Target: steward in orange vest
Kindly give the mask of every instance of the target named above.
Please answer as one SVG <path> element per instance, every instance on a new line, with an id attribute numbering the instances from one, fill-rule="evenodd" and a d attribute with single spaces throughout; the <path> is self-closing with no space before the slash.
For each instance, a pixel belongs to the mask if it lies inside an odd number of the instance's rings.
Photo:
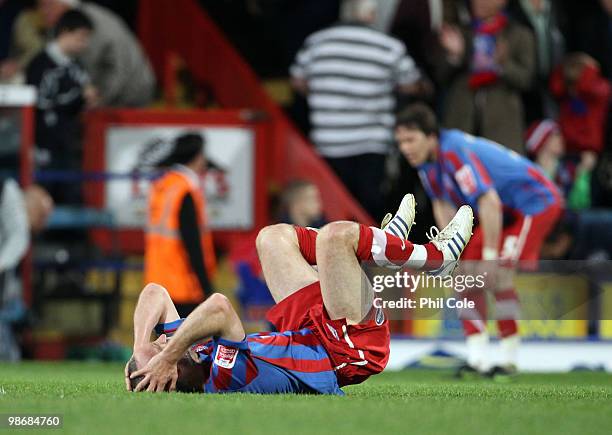
<path id="1" fill-rule="evenodd" d="M 152 184 L 149 201 L 149 210 L 145 241 L 145 281 L 158 283 L 167 289 L 174 302 L 181 317 L 185 317 L 213 291 L 210 281 L 216 270 L 216 259 L 211 234 L 207 223 L 204 192 L 201 181 L 207 165 L 204 153 L 204 141 L 201 135 L 189 133 L 176 138 L 170 153 L 156 166 L 169 168 L 168 172 Z"/>

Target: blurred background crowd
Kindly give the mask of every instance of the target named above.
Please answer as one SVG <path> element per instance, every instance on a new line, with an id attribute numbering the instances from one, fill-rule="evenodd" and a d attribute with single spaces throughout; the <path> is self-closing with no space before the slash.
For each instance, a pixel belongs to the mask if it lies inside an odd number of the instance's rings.
<path id="1" fill-rule="evenodd" d="M 419 206 L 418 235 L 433 223 L 430 207 L 415 170 L 402 159 L 393 144 L 394 113 L 408 103 L 421 100 L 436 110 L 445 128 L 455 128 L 493 140 L 537 162 L 566 195 L 566 214 L 542 252 L 545 259 L 611 258 L 612 246 L 612 127 L 610 106 L 612 71 L 612 0 L 201 0 L 197 1 L 259 77 L 270 96 L 289 115 L 356 200 L 375 221 L 394 207 L 405 192 L 415 192 Z M 34 307 L 44 299 L 45 288 L 62 288 L 65 293 L 75 286 L 83 286 L 83 275 L 63 267 L 63 256 L 80 256 L 88 248 L 72 246 L 87 235 L 85 226 L 44 226 L 53 208 L 82 206 L 83 186 L 79 181 L 84 144 L 84 114 L 94 109 L 164 107 L 164 96 L 152 62 L 139 37 L 139 1 L 0 0 L 0 85 L 28 84 L 37 88 L 34 168 L 47 174 L 36 178 L 38 185 L 22 191 L 15 182 L 19 146 L 6 125 L 6 111 L 0 119 L 0 167 L 2 174 L 0 221 L 0 270 L 3 282 L 0 297 L 0 358 L 17 359 L 19 345 L 13 333 L 20 323 L 30 323 L 20 300 L 18 265 L 25 255 L 32 231 L 44 242 L 36 257 L 54 265 L 55 274 L 36 271 Z M 270 220 L 320 227 L 326 220 L 326 206 L 315 183 L 296 178 L 272 193 Z M 198 83 L 185 67 L 179 75 L 178 107 L 210 110 L 222 106 L 206 83 Z M 262 286 L 257 267 L 233 269 L 232 273 L 248 288 Z M 252 238 L 220 256 L 247 258 L 254 253 Z M 201 267 L 198 273 L 204 294 L 216 289 Z M 190 254 L 190 261 L 204 264 L 206 255 Z M 119 297 L 111 292 L 99 297 L 104 301 Z M 190 41 L 194 47 L 207 45 L 207 40 Z M 244 301 L 252 297 L 243 291 L 239 296 Z M 189 166 L 190 159 L 174 161 Z M 210 57 L 203 62 L 219 62 Z"/>

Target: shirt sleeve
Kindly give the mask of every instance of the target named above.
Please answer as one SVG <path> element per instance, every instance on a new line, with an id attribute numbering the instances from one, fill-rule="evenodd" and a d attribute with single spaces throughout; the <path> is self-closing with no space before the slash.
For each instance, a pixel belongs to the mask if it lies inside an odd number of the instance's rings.
<path id="1" fill-rule="evenodd" d="M 155 326 L 155 333 L 158 337 L 164 333 L 167 337 L 167 338 L 171 338 L 182 323 L 185 320 L 181 318 L 171 322 L 165 323 L 160 323 Z"/>
<path id="2" fill-rule="evenodd" d="M 307 68 L 312 59 L 312 53 L 311 46 L 307 41 L 304 46 L 299 50 L 293 63 L 290 67 L 290 74 L 292 78 L 299 79 L 305 79 L 307 75 Z"/>
<path id="3" fill-rule="evenodd" d="M 446 167 L 451 173 L 461 192 L 469 204 L 476 204 L 478 198 L 490 190 L 494 188 L 493 182 L 486 168 L 476 154 L 465 145 L 454 146 L 451 150 L 444 152 L 444 158 Z"/>
<path id="4" fill-rule="evenodd" d="M 412 58 L 408 55 L 404 46 L 399 51 L 399 55 L 393 65 L 393 73 L 395 81 L 398 86 L 410 85 L 418 81 L 421 77 L 421 73 L 419 69 Z"/>
<path id="5" fill-rule="evenodd" d="M 0 200 L 0 233 L 3 234 L 4 239 L 0 245 L 0 272 L 15 268 L 19 263 L 26 253 L 29 243 L 29 225 L 26 210 L 25 202 L 21 191 L 15 181 L 10 179 L 5 181 Z"/>
<path id="6" fill-rule="evenodd" d="M 179 231 L 181 239 L 187 253 L 192 268 L 197 277 L 205 296 L 212 294 L 212 287 L 205 268 L 204 253 L 201 244 L 201 240 L 200 227 L 198 223 L 197 214 L 194 201 L 191 194 L 186 194 L 182 201 L 179 213 Z"/>

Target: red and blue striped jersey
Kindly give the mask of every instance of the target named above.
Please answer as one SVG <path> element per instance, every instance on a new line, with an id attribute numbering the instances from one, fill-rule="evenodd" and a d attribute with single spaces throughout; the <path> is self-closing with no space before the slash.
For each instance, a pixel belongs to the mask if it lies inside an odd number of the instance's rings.
<path id="1" fill-rule="evenodd" d="M 457 206 L 467 204 L 478 212 L 478 198 L 491 189 L 496 190 L 506 210 L 518 212 L 524 215 L 532 215 L 540 213 L 552 206 L 561 204 L 562 198 L 558 189 L 545 175 L 537 165 L 517 153 L 489 140 L 473 136 L 458 130 L 442 130 L 440 134 L 440 144 L 436 160 L 421 165 L 418 169 L 423 186 L 430 198 L 445 200 Z"/>
<path id="2" fill-rule="evenodd" d="M 247 335 L 242 342 L 232 342 L 218 337 L 204 343 L 193 345 L 192 350 L 197 353 L 203 366 L 209 368 L 209 377 L 202 390 L 208 393 L 243 392 L 264 394 L 281 393 L 297 393 L 344 394 L 338 385 L 337 378 L 327 352 L 310 329 L 305 328 L 297 331 L 267 332 Z M 182 324 L 182 319 L 170 323 L 158 325 L 155 332 L 170 335 Z"/>

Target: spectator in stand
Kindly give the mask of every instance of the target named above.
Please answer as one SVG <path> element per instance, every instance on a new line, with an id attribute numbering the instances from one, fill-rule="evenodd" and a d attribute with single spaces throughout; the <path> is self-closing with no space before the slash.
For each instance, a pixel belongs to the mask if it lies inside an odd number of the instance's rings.
<path id="1" fill-rule="evenodd" d="M 556 117 L 557 112 L 554 101 L 548 90 L 548 80 L 553 67 L 560 63 L 564 55 L 565 43 L 564 38 L 560 30 L 560 12 L 556 3 L 551 0 L 511 0 L 509 8 L 510 15 L 518 22 L 531 30 L 536 44 L 535 56 L 537 69 L 531 86 L 523 95 L 523 101 L 527 123 L 530 124 L 542 118 Z"/>
<path id="2" fill-rule="evenodd" d="M 574 6 L 583 12 L 576 17 L 572 16 L 573 20 L 573 29 L 568 38 L 568 49 L 573 52 L 583 52 L 588 54 L 596 60 L 600 66 L 603 76 L 612 82 L 612 0 L 594 0 L 590 2 L 585 1 L 577 2 Z"/>
<path id="3" fill-rule="evenodd" d="M 43 228 L 53 208 L 53 203 L 48 194 L 38 186 L 32 186 L 26 190 L 25 195 L 14 180 L 10 179 L 0 180 L 0 360 L 18 361 L 21 356 L 20 350 L 13 330 L 14 326 L 24 319 L 26 311 L 22 295 L 21 283 L 16 273 L 16 269 L 26 254 L 30 243 L 30 232 L 38 232 Z"/>
<path id="4" fill-rule="evenodd" d="M 33 9 L 22 10 L 27 6 L 28 1 L 20 0 L 0 0 L 0 84 L 12 84 L 23 83 L 23 71 L 33 56 L 37 54 L 42 48 L 42 34 L 37 34 L 41 28 L 32 13 Z M 18 53 L 13 49 L 14 45 L 13 41 L 27 39 L 32 34 L 36 34 L 37 44 L 27 53 Z"/>
<path id="5" fill-rule="evenodd" d="M 383 199 L 380 188 L 385 175 L 385 163 L 393 138 L 392 131 L 394 120 L 395 90 L 405 93 L 419 92 L 421 75 L 402 42 L 369 27 L 376 18 L 377 1 L 371 0 L 354 0 L 352 4 L 352 21 L 339 24 L 315 33 L 307 39 L 291 68 L 292 84 L 299 92 L 307 94 L 312 128 L 311 137 L 320 155 L 324 157 L 348 189 L 374 218 L 382 217 Z"/>
<path id="6" fill-rule="evenodd" d="M 404 0 L 386 0 L 377 2 L 377 7 L 375 13 L 375 18 L 371 25 L 374 29 L 384 33 L 389 33 L 394 17 L 399 5 Z M 340 7 L 340 19 L 342 20 L 349 21 L 353 19 L 353 12 L 352 8 L 354 7 L 355 0 L 342 0 Z"/>
<path id="7" fill-rule="evenodd" d="M 75 57 L 87 50 L 93 26 L 90 20 L 81 11 L 73 10 L 67 12 L 60 18 L 54 31 L 55 35 L 52 41 L 29 64 L 26 71 L 26 82 L 38 88 L 38 95 L 36 117 L 36 145 L 40 152 L 39 162 L 43 168 L 54 170 L 79 170 L 81 162 L 81 125 L 80 116 L 85 107 L 95 107 L 98 102 L 97 91 L 91 84 L 88 76 L 84 69 L 75 61 Z M 57 203 L 80 203 L 80 191 L 78 186 L 50 183 L 45 185 Z"/>
<path id="8" fill-rule="evenodd" d="M 575 210 L 591 208 L 591 178 L 596 162 L 596 155 L 591 152 L 583 153 L 579 162 L 574 159 L 565 158 L 565 143 L 558 124 L 549 119 L 534 122 L 526 133 L 525 141 L 528 156 L 538 164 L 549 178 L 555 182 L 562 191 L 567 200 L 568 209 Z"/>
<path id="9" fill-rule="evenodd" d="M 443 25 L 439 38 L 443 54 L 436 62 L 438 81 L 450 85 L 444 103 L 444 125 L 449 128 L 455 128 L 502 143 L 519 152 L 523 151 L 524 111 L 520 94 L 531 87 L 535 71 L 534 40 L 528 29 L 518 23 L 504 13 L 507 0 L 471 0 L 471 6 L 473 18 L 470 28 Z"/>
<path id="10" fill-rule="evenodd" d="M 612 259 L 612 209 L 585 209 L 578 212 L 566 213 L 546 242 L 542 245 L 542 258 L 549 260 L 592 260 L 602 265 L 601 261 L 608 261 Z"/>
<path id="11" fill-rule="evenodd" d="M 555 69 L 550 79 L 550 88 L 560 105 L 559 123 L 566 142 L 568 154 L 575 155 L 587 152 L 601 153 L 604 147 L 605 128 L 610 104 L 611 86 L 607 79 L 601 75 L 600 67 L 594 59 L 585 53 L 572 53 L 567 56 L 564 62 Z"/>
<path id="12" fill-rule="evenodd" d="M 92 82 L 100 91 L 100 102 L 102 106 L 127 107 L 140 107 L 148 105 L 152 102 L 154 95 L 155 80 L 150 64 L 137 40 L 120 18 L 107 9 L 90 2 L 82 2 L 78 0 L 38 0 L 39 9 L 46 27 L 51 29 L 62 14 L 71 9 L 77 9 L 84 13 L 92 22 L 95 30 L 92 35 L 89 49 L 83 54 L 81 59 L 85 68 L 91 77 Z"/>
<path id="13" fill-rule="evenodd" d="M 315 184 L 306 180 L 294 180 L 288 184 L 282 194 L 283 215 L 279 221 L 299 226 L 319 228 L 323 226 L 327 223 L 323 214 L 321 195 L 319 190 Z"/>
<path id="14" fill-rule="evenodd" d="M 420 67 L 426 68 L 431 57 L 430 47 L 432 40 L 435 40 L 435 35 L 440 29 L 442 25 L 444 14 L 444 6 L 442 0 L 400 0 L 396 7 L 396 12 L 392 20 L 389 33 L 402 41 L 406 46 L 408 51 Z"/>

